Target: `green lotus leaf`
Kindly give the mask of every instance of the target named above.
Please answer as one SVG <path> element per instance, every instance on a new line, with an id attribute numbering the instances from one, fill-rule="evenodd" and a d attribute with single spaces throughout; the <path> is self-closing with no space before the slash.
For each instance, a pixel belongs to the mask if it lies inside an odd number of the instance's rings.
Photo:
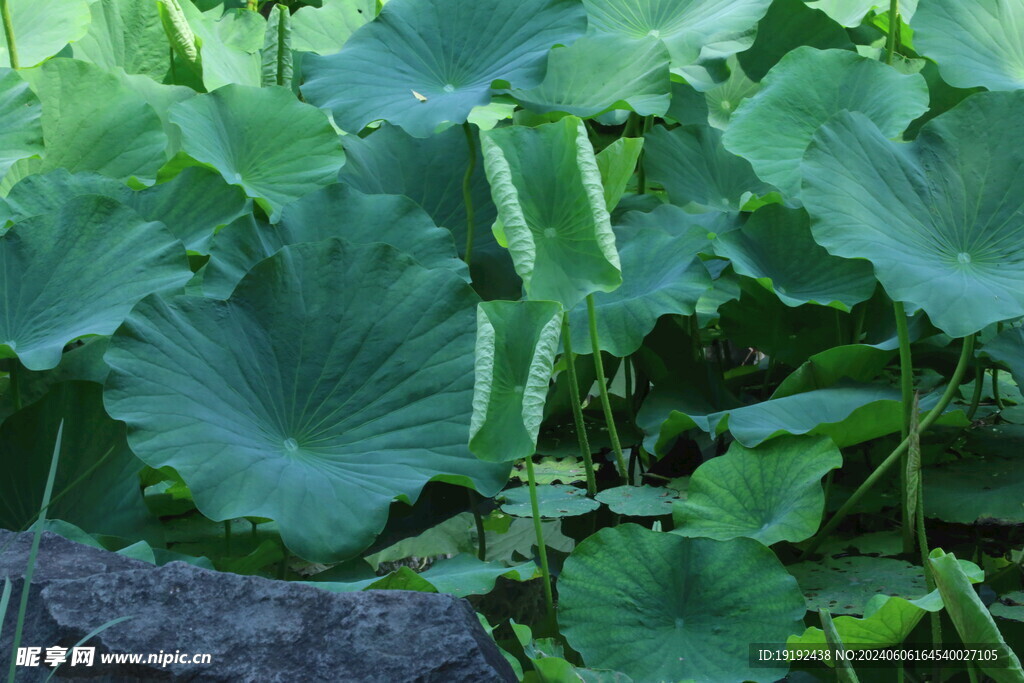
<path id="1" fill-rule="evenodd" d="M 171 180 L 140 191 L 133 191 L 119 181 L 91 172 L 70 173 L 63 169 L 26 177 L 13 186 L 7 198 L 16 220 L 57 210 L 71 197 L 94 194 L 110 197 L 134 209 L 145 219 L 164 223 L 174 236 L 183 242 L 188 249 L 204 252 L 217 227 L 228 223 L 249 209 L 249 202 L 241 190 L 224 182 L 217 173 L 201 167 L 189 167 Z"/>
<path id="2" fill-rule="evenodd" d="M 569 46 L 552 49 L 546 75 L 541 84 L 529 90 L 515 89 L 509 91 L 523 106 L 541 113 L 564 112 L 581 117 L 593 116 L 611 109 L 631 110 L 642 116 L 665 114 L 669 106 L 670 92 L 669 56 L 664 44 L 655 38 L 636 39 L 614 34 L 588 34 Z M 628 60 L 623 59 L 624 53 L 630 56 Z"/>
<path id="3" fill-rule="evenodd" d="M 451 233 L 435 226 L 429 216 L 411 200 L 405 197 L 389 195 L 365 195 L 345 185 L 333 183 L 284 207 L 279 223 L 271 226 L 259 224 L 250 216 L 245 216 L 216 233 L 211 246 L 211 260 L 205 270 L 203 289 L 207 295 L 226 299 L 236 285 L 257 262 L 273 254 L 286 245 L 319 241 L 335 237 L 354 243 L 381 242 L 392 246 L 408 254 L 424 267 L 448 269 L 467 280 L 465 264 L 457 259 Z"/>
<path id="4" fill-rule="evenodd" d="M 833 614 L 861 615 L 865 613 L 867 603 L 877 595 L 899 596 L 908 600 L 919 598 L 928 592 L 922 568 L 900 560 L 859 556 L 846 556 L 837 558 L 827 558 L 822 562 L 804 562 L 789 566 L 788 570 L 797 580 L 807 600 L 807 610 L 816 612 L 820 607 L 828 610 Z"/>
<path id="5" fill-rule="evenodd" d="M 538 509 L 542 518 L 557 518 L 582 515 L 597 509 L 600 505 L 597 501 L 587 497 L 587 490 L 567 485 L 550 484 L 537 486 Z M 502 492 L 501 497 L 505 500 L 500 509 L 505 513 L 518 517 L 532 517 L 532 506 L 527 485 Z"/>
<path id="6" fill-rule="evenodd" d="M 894 143 L 861 113 L 843 112 L 819 129 L 808 150 L 803 167 L 804 188 L 801 196 L 811 216 L 814 239 L 832 253 L 847 258 L 866 258 L 873 263 L 876 275 L 892 299 L 920 306 L 936 326 L 953 337 L 963 337 L 997 321 L 1024 315 L 1024 223 L 1016 216 L 1024 207 L 1024 124 L 1016 114 L 1024 104 L 1024 92 L 1007 93 L 980 93 L 926 124 L 913 144 Z"/>
<path id="7" fill-rule="evenodd" d="M 925 614 L 942 610 L 943 602 L 937 590 L 921 598 L 910 601 L 902 597 L 879 594 L 868 600 L 864 610 L 864 617 L 842 616 L 834 618 L 834 624 L 845 647 L 852 649 L 866 649 L 892 647 L 903 643 Z M 810 627 L 805 630 L 803 634 L 790 636 L 787 641 L 789 649 L 805 649 L 810 647 L 827 645 L 825 635 L 821 629 Z"/>
<path id="8" fill-rule="evenodd" d="M 878 0 L 813 0 L 806 2 L 807 6 L 823 12 L 836 22 L 847 28 L 851 28 L 859 26 L 864 18 L 871 10 L 881 6 Z M 904 0 L 899 7 L 900 14 L 905 20 L 910 16 L 905 5 L 912 3 L 916 4 L 916 0 Z M 889 8 L 886 4 L 885 9 Z"/>
<path id="9" fill-rule="evenodd" d="M 267 86 L 278 85 L 293 88 L 294 64 L 292 46 L 292 32 L 290 11 L 286 6 L 275 5 L 272 9 L 268 19 L 264 36 L 263 46 L 260 52 L 261 60 L 261 86 Z"/>
<path id="10" fill-rule="evenodd" d="M 69 172 L 94 171 L 123 181 L 133 176 L 150 184 L 155 177 L 157 169 L 165 162 L 164 150 L 168 142 L 157 114 L 144 98 L 129 88 L 117 77 L 92 64 L 76 60 L 60 58 L 49 60 L 29 77 L 42 105 L 42 120 L 45 154 L 39 172 L 65 167 Z"/>
<path id="11" fill-rule="evenodd" d="M 702 226 L 691 224 L 676 228 L 672 233 L 654 228 L 616 228 L 615 233 L 623 276 L 623 285 L 611 293 L 600 292 L 593 294 L 597 315 L 598 337 L 602 349 L 618 357 L 625 357 L 637 350 L 660 316 L 669 314 L 692 315 L 699 299 L 712 285 L 711 277 L 697 253 L 708 250 L 707 232 Z M 580 303 L 570 313 L 573 346 L 576 353 L 588 354 L 593 352 L 585 303 Z"/>
<path id="12" fill-rule="evenodd" d="M 770 0 L 739 0 L 723 5 L 712 0 L 595 0 L 584 0 L 592 27 L 596 32 L 618 34 L 635 39 L 650 37 L 659 38 L 667 47 L 675 69 L 695 63 L 707 47 L 717 57 L 726 56 L 727 46 L 738 37 L 749 33 L 763 16 L 771 4 Z M 749 42 L 740 41 L 733 45 L 733 53 L 749 46 Z"/>
<path id="13" fill-rule="evenodd" d="M 455 274 L 441 269 L 426 270 L 387 244 L 355 245 L 331 240 L 288 246 L 252 268 L 227 301 L 187 296 L 166 300 L 152 296 L 139 304 L 114 338 L 105 359 L 111 367 L 105 398 L 109 413 L 128 423 L 131 449 L 152 467 L 172 466 L 189 485 L 200 512 L 214 520 L 256 515 L 276 519 L 287 546 L 311 561 L 335 561 L 351 557 L 369 546 L 386 522 L 390 503 L 399 496 L 414 502 L 426 482 L 437 478 L 475 487 L 487 497 L 497 492 L 507 479 L 508 466 L 480 462 L 464 447 L 471 411 L 474 294 Z"/>
<path id="14" fill-rule="evenodd" d="M 20 159 L 42 154 L 44 148 L 43 143 L 40 102 L 29 86 L 16 71 L 0 68 L 0 119 L 5 123 L 0 132 L 0 179 L 13 164 Z"/>
<path id="15" fill-rule="evenodd" d="M 182 147 L 192 157 L 215 168 L 227 182 L 241 187 L 266 208 L 272 220 L 276 220 L 285 204 L 334 181 L 345 158 L 335 133 L 326 117 L 312 106 L 297 101 L 290 91 L 281 87 L 258 88 L 230 85 L 211 93 L 198 96 L 171 107 L 170 119 L 182 130 Z"/>
<path id="16" fill-rule="evenodd" d="M 562 307 L 557 302 L 535 301 L 490 301 L 478 305 L 473 412 L 469 433 L 469 449 L 478 457 L 489 462 L 504 462 L 530 457 L 534 454 L 560 336 L 562 319 Z"/>
<path id="17" fill-rule="evenodd" d="M 1018 683 L 1024 680 L 1024 671 L 1016 654 L 1007 644 L 991 616 L 979 597 L 966 573 L 954 555 L 935 548 L 929 555 L 929 561 L 938 590 L 946 607 L 946 611 L 954 625 L 963 643 L 981 643 L 998 651 L 998 660 L 978 662 L 978 667 L 988 676 L 999 683 Z"/>
<path id="18" fill-rule="evenodd" d="M 423 592 L 440 592 L 462 597 L 473 595 L 485 595 L 493 590 L 498 577 L 519 581 L 533 579 L 536 567 L 533 561 L 513 568 L 497 562 L 483 562 L 471 555 L 462 553 L 451 558 L 437 561 L 427 570 L 416 574 L 404 566 L 384 577 L 374 576 L 360 580 L 340 582 L 330 581 L 311 581 L 306 584 L 334 592 L 349 592 L 365 590 L 415 590 Z"/>
<path id="19" fill-rule="evenodd" d="M 377 6 L 375 0 L 324 0 L 320 7 L 310 6 L 300 7 L 292 16 L 292 47 L 296 50 L 326 55 L 338 52 L 357 29 L 375 18 Z"/>
<path id="20" fill-rule="evenodd" d="M 173 0 L 181 8 L 183 17 L 195 38 L 201 68 L 202 84 L 209 92 L 231 84 L 259 87 L 261 83 L 261 65 L 260 50 L 263 45 L 267 23 L 261 14 L 239 8 L 222 11 L 223 7 L 217 7 L 208 12 L 200 12 L 191 0 Z"/>
<path id="21" fill-rule="evenodd" d="M 662 185 L 674 205 L 685 206 L 692 203 L 701 210 L 738 211 L 751 194 L 764 194 L 774 189 L 756 176 L 749 162 L 726 151 L 721 142 L 722 132 L 707 125 L 685 125 L 670 130 L 658 125 L 645 135 L 644 163 L 649 180 Z"/>
<path id="22" fill-rule="evenodd" d="M 812 238 L 808 214 L 801 210 L 787 209 L 775 203 L 759 208 L 740 229 L 719 235 L 714 241 L 715 254 L 730 259 L 735 272 L 756 279 L 770 287 L 785 305 L 795 307 L 808 303 L 826 304 L 847 312 L 854 305 L 870 298 L 876 286 L 872 267 L 867 261 L 842 259 L 831 255 Z"/>
<path id="23" fill-rule="evenodd" d="M 473 108 L 490 102 L 492 81 L 503 80 L 518 88 L 532 88 L 542 81 L 548 49 L 557 44 L 569 44 L 583 33 L 587 21 L 582 6 L 573 0 L 523 0 L 514 4 L 497 0 L 390 0 L 376 20 L 357 30 L 339 53 L 325 57 L 310 55 L 304 61 L 306 76 L 301 90 L 308 101 L 331 112 L 341 129 L 356 133 L 373 121 L 384 119 L 419 137 L 428 137 L 446 122 L 463 123 Z"/>
<path id="24" fill-rule="evenodd" d="M 609 212 L 613 211 L 625 193 L 628 185 L 634 174 L 643 146 L 643 138 L 627 138 L 623 137 L 615 140 L 596 155 L 596 159 L 604 188 L 604 195 L 606 207 Z"/>
<path id="25" fill-rule="evenodd" d="M 734 441 L 725 455 L 704 462 L 692 475 L 686 500 L 675 503 L 673 514 L 676 527 L 673 532 L 683 536 L 728 540 L 740 537 L 753 538 L 768 546 L 781 541 L 799 542 L 812 536 L 819 527 L 825 500 L 820 481 L 830 471 L 842 466 L 842 455 L 829 438 L 793 436 L 776 438 L 754 449 L 749 449 Z"/>
<path id="26" fill-rule="evenodd" d="M 114 70 L 119 67 L 129 74 L 143 74 L 157 81 L 162 81 L 170 66 L 170 47 L 158 13 L 150 3 L 140 3 L 135 0 L 99 0 L 91 3 L 91 21 L 86 34 L 72 44 L 72 54 L 77 59 L 90 62 L 108 71 Z"/>
<path id="27" fill-rule="evenodd" d="M 856 382 L 868 382 L 878 377 L 895 354 L 895 350 L 881 345 L 856 344 L 852 345 L 837 346 L 813 355 L 798 368 L 781 382 L 770 398 L 774 399 L 832 386 L 847 378 Z"/>
<path id="28" fill-rule="evenodd" d="M 982 353 L 995 360 L 1002 363 L 1008 367 L 1018 387 L 1024 387 L 1024 328 L 1018 327 L 1005 329 L 983 346 Z"/>
<path id="29" fill-rule="evenodd" d="M 462 184 L 467 168 L 467 143 L 463 131 L 456 126 L 428 138 L 414 138 L 395 126 L 384 124 L 365 139 L 354 135 L 343 137 L 347 160 L 338 177 L 366 194 L 400 194 L 409 197 L 430 214 L 436 224 L 451 230 L 461 256 L 466 243 L 467 226 Z M 489 227 L 497 216 L 485 175 L 478 144 L 473 174 L 470 179 L 470 191 L 475 221 L 472 269 L 474 286 L 483 298 L 519 299 L 522 287 L 506 250 L 497 243 Z"/>
<path id="30" fill-rule="evenodd" d="M 616 514 L 639 517 L 656 517 L 672 514 L 673 504 L 679 497 L 679 492 L 670 488 L 646 486 L 632 486 L 624 485 L 601 491 L 595 496 L 598 501 L 607 505 Z"/>
<path id="31" fill-rule="evenodd" d="M 923 469 L 924 507 L 926 516 L 949 522 L 972 524 L 982 521 L 1001 524 L 1024 524 L 1024 471 L 1017 450 L 1003 446 L 1000 453 L 950 462 Z M 992 426 L 993 436 L 1004 436 L 1016 426 Z"/>
<path id="32" fill-rule="evenodd" d="M 576 117 L 566 117 L 557 122 L 533 128 L 518 126 L 490 130 L 481 134 L 486 172 L 515 266 L 530 299 L 558 301 L 568 310 L 595 291 L 611 292 L 622 283 L 621 269 L 604 197 L 600 174 L 584 123 Z"/>
<path id="33" fill-rule="evenodd" d="M 712 126 L 721 130 L 727 129 L 734 113 L 739 105 L 746 99 L 757 93 L 761 86 L 747 77 L 736 57 L 732 55 L 726 62 L 729 69 L 729 77 L 703 93 L 704 106 L 709 114 L 704 119 L 696 122 L 702 124 L 706 122 Z"/>
<path id="34" fill-rule="evenodd" d="M 9 12 L 18 55 L 19 68 L 34 66 L 61 51 L 66 45 L 83 37 L 88 30 L 91 18 L 88 0 L 7 0 L 6 5 Z M 0 31 L 0 67 L 11 66 L 5 31 Z"/>
<path id="35" fill-rule="evenodd" d="M 103 385 L 110 368 L 101 360 L 109 344 L 109 336 L 93 336 L 75 345 L 63 354 L 57 367 L 44 372 L 19 373 L 19 395 L 22 405 L 27 406 L 39 400 L 49 391 L 59 384 L 77 380 Z M 0 421 L 16 410 L 13 404 L 13 397 L 8 394 L 0 405 Z"/>
<path id="36" fill-rule="evenodd" d="M 1024 622 L 1024 591 L 1013 591 L 1000 596 L 999 601 L 989 605 L 989 610 L 992 615 L 1001 618 L 1020 622 Z"/>
<path id="37" fill-rule="evenodd" d="M 759 24 L 756 37 L 751 47 L 737 55 L 746 74 L 755 81 L 761 81 L 773 66 L 788 53 L 805 44 L 820 49 L 836 48 L 853 50 L 854 46 L 846 30 L 824 12 L 807 4 L 802 0 L 775 0 Z"/>
<path id="38" fill-rule="evenodd" d="M 919 53 L 936 61 L 942 78 L 951 85 L 960 88 L 982 86 L 990 90 L 1016 90 L 1024 88 L 1024 39 L 1020 27 L 1024 21 L 1024 5 L 1014 0 L 931 0 L 922 4 L 912 19 L 915 47 Z"/>
<path id="39" fill-rule="evenodd" d="M 780 642 L 800 627 L 805 608 L 797 584 L 769 549 L 750 539 L 742 538 L 724 542 L 653 532 L 634 524 L 602 529 L 579 544 L 566 561 L 559 579 L 559 623 L 569 644 L 580 653 L 588 666 L 618 670 L 637 680 L 775 681 L 786 674 L 786 669 L 748 667 L 748 642 Z"/>
<path id="40" fill-rule="evenodd" d="M 136 539 L 143 538 L 162 545 L 162 534 L 157 520 L 148 511 L 141 492 L 138 476 L 144 466 L 128 448 L 124 425 L 109 418 L 102 408 L 102 385 L 77 381 L 57 384 L 38 401 L 6 418 L 0 428 L 0 463 L 6 475 L 0 482 L 0 526 L 12 529 L 26 528 L 34 521 L 41 507 L 50 468 L 53 440 L 62 422 L 64 429 L 53 492 L 53 504 L 46 510 L 47 517 L 64 520 L 89 531 Z"/>
<path id="41" fill-rule="evenodd" d="M 873 121 L 887 138 L 898 137 L 911 122 L 927 111 L 929 98 L 926 82 L 920 74 L 902 74 L 882 63 L 845 50 L 820 50 L 810 47 L 800 47 L 785 55 L 762 80 L 761 89 L 755 96 L 744 101 L 736 111 L 722 140 L 727 150 L 748 160 L 761 179 L 772 184 L 789 197 L 795 197 L 800 189 L 800 163 L 815 131 L 833 115 L 843 110 L 860 112 Z"/>
<path id="42" fill-rule="evenodd" d="M 71 198 L 58 211 L 20 221 L 0 237 L 0 261 L 7 276 L 0 300 L 0 357 L 17 356 L 25 367 L 35 371 L 53 368 L 59 363 L 64 345 L 81 336 L 113 333 L 135 303 L 148 294 L 182 286 L 191 276 L 183 246 L 160 225 L 145 222 L 137 213 L 109 198 L 94 196 Z"/>

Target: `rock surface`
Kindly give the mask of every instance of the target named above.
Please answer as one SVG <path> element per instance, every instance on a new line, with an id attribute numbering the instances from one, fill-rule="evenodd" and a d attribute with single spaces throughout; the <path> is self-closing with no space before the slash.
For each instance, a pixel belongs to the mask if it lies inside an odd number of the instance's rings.
<path id="1" fill-rule="evenodd" d="M 75 543 L 47 532 L 43 535 L 22 646 L 72 646 L 95 628 L 118 617 L 133 617 L 98 634 L 87 643 L 97 648 L 93 667 L 62 665 L 56 677 L 104 678 L 119 681 L 147 680 L 206 681 L 445 681 L 515 681 L 515 674 L 480 626 L 468 602 L 449 595 L 400 591 L 332 593 L 306 585 L 210 571 L 176 561 L 161 568 Z M 0 641 L 0 662 L 7 663 L 14 631 L 14 620 L 31 537 L 24 533 L 7 547 L 14 535 L 0 529 L 0 578 L 8 574 L 16 584 Z M 210 654 L 210 664 L 170 663 L 102 664 L 100 654 L 161 654 Z M 50 672 L 48 665 L 34 668 L 19 667 L 19 681 L 43 680 Z"/>

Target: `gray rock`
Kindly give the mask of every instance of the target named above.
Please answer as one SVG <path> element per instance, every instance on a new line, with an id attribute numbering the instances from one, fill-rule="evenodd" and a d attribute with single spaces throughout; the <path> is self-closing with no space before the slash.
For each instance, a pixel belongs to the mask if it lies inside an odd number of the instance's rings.
<path id="1" fill-rule="evenodd" d="M 419 681 L 515 681 L 514 672 L 480 626 L 469 602 L 449 595 L 404 591 L 328 592 L 312 586 L 210 571 L 177 561 L 158 568 L 47 534 L 40 554 L 33 599 L 23 645 L 70 646 L 98 626 L 119 617 L 132 616 L 95 636 L 88 643 L 97 647 L 94 667 L 63 665 L 60 677 L 101 677 L 110 680 L 366 682 Z M 210 664 L 170 663 L 101 664 L 99 654 L 162 654 L 211 654 Z M 27 556 L 27 545 L 20 539 L 0 556 L 0 571 L 20 577 L 25 568 L 17 556 Z M 49 669 L 20 669 L 23 681 L 44 678 Z M 0 652 L 8 653 L 14 624 L 9 621 L 4 629 Z M 0 531 L 0 549 L 8 540 Z"/>

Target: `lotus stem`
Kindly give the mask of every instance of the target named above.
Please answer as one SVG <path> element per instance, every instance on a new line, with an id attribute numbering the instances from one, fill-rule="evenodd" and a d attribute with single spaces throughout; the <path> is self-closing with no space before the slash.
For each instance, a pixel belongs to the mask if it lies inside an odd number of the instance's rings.
<path id="1" fill-rule="evenodd" d="M 998 381 L 998 376 L 999 370 L 996 368 L 992 368 L 992 377 L 991 382 L 993 397 L 996 408 L 1000 411 L 1004 410 L 1004 405 L 1001 398 Z"/>
<path id="2" fill-rule="evenodd" d="M 601 401 L 612 447 L 619 468 L 620 478 L 623 484 L 628 484 L 629 474 L 618 436 L 611 407 L 603 365 L 597 327 L 597 316 L 592 293 L 586 297 L 589 327 L 597 381 L 600 392 Z"/>
<path id="3" fill-rule="evenodd" d="M 806 559 L 839 524 L 861 499 L 905 453 L 910 444 L 909 436 L 902 441 L 855 491 L 814 538 L 801 555 L 801 559 Z M 973 353 L 976 334 L 964 338 L 964 341 L 960 358 L 948 385 L 938 402 L 921 421 L 918 431 L 923 432 L 940 417 L 955 395 Z"/>
<path id="4" fill-rule="evenodd" d="M 462 124 L 467 143 L 468 157 L 468 165 L 463 180 L 462 188 L 466 219 L 467 234 L 464 255 L 464 260 L 468 268 L 471 264 L 472 253 L 474 238 L 474 210 L 471 189 L 471 182 L 476 163 L 476 146 L 471 124 L 467 121 Z"/>
<path id="5" fill-rule="evenodd" d="M 5 37 L 8 51 L 10 67 L 15 70 L 19 69 L 19 62 L 16 45 L 13 25 L 9 8 L 8 0 L 0 0 L 0 20 L 3 24 Z"/>
<path id="6" fill-rule="evenodd" d="M 571 333 L 567 311 L 563 314 L 562 329 L 562 335 L 568 379 L 569 393 L 581 456 L 583 460 L 585 469 L 588 495 L 592 497 L 597 494 L 596 479 L 591 452 L 586 432 L 579 392 L 579 388 L 575 364 L 575 354 L 572 349 Z"/>
<path id="7" fill-rule="evenodd" d="M 9 367 L 8 377 L 13 407 L 15 411 L 21 410 L 22 404 L 20 386 L 20 361 L 16 358 L 12 358 Z"/>
<path id="8" fill-rule="evenodd" d="M 899 14 L 899 5 L 898 0 L 890 0 L 889 17 L 889 31 L 887 37 L 885 52 L 885 64 L 892 64 L 895 51 L 896 41 L 899 30 L 900 23 Z"/>
<path id="9" fill-rule="evenodd" d="M 543 537 L 543 533 L 536 488 L 536 481 L 533 462 L 531 457 L 525 458 L 533 522 L 541 566 L 547 615 L 551 632 L 557 633 L 552 584 L 548 564 L 547 552 Z"/>
<path id="10" fill-rule="evenodd" d="M 901 426 L 901 439 L 908 439 L 913 405 L 913 369 L 908 325 L 905 308 L 902 302 L 897 301 L 893 303 L 899 347 L 901 400 L 902 415 Z M 905 454 L 902 459 L 901 476 L 901 497 L 902 527 L 901 532 L 904 552 L 913 552 L 914 521 L 908 506 L 909 497 L 907 471 L 907 459 Z"/>
<path id="11" fill-rule="evenodd" d="M 480 561 L 486 561 L 486 539 L 482 516 L 479 509 L 480 499 L 480 495 L 472 489 L 467 489 L 469 496 L 470 504 L 474 519 L 478 540 L 478 549 L 477 556 Z"/>
<path id="12" fill-rule="evenodd" d="M 984 384 L 984 369 L 980 359 L 977 359 L 975 364 L 976 368 L 975 374 L 974 385 L 969 409 L 967 415 L 967 420 L 972 420 L 979 406 Z"/>

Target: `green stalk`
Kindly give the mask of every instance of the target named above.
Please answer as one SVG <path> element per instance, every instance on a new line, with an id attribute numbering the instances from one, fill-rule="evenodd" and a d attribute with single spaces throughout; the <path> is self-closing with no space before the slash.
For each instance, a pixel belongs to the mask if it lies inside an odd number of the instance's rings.
<path id="1" fill-rule="evenodd" d="M 283 5 L 277 5 L 276 8 L 279 13 L 278 17 L 277 56 L 277 65 L 276 82 L 280 87 L 285 85 L 284 75 L 286 58 L 289 54 L 287 36 L 289 28 L 290 15 L 288 13 L 288 9 Z"/>
<path id="2" fill-rule="evenodd" d="M 479 560 L 486 561 L 486 542 L 485 531 L 483 523 L 483 518 L 479 511 L 480 495 L 472 489 L 467 489 L 469 497 L 471 509 L 474 517 L 475 526 L 478 538 L 478 551 L 477 555 Z"/>
<path id="3" fill-rule="evenodd" d="M 22 406 L 20 387 L 20 362 L 18 358 L 14 358 L 10 361 L 8 377 L 14 411 L 20 410 Z"/>
<path id="4" fill-rule="evenodd" d="M 976 368 L 975 374 L 974 385 L 969 409 L 966 416 L 968 420 L 972 420 L 979 406 L 984 384 L 984 369 L 980 359 L 977 359 L 975 364 Z"/>
<path id="5" fill-rule="evenodd" d="M 801 559 L 805 559 L 816 550 L 820 544 L 839 524 L 861 499 L 905 453 L 911 442 L 908 435 L 855 491 L 814 538 L 801 555 Z M 935 407 L 921 421 L 919 429 L 923 432 L 940 417 L 955 395 L 973 352 L 975 341 L 975 334 L 964 338 L 963 348 L 957 365 L 945 391 Z"/>
<path id="6" fill-rule="evenodd" d="M 525 460 L 526 464 L 533 522 L 541 565 L 547 616 L 552 633 L 556 633 L 556 620 L 552 588 L 546 548 L 544 541 L 536 489 L 536 482 L 532 458 L 528 457 Z"/>
<path id="7" fill-rule="evenodd" d="M 890 0 L 889 19 L 890 24 L 886 42 L 885 61 L 886 64 L 892 64 L 895 51 L 896 41 L 900 25 L 898 0 Z"/>
<path id="8" fill-rule="evenodd" d="M 464 260 L 468 268 L 471 264 L 474 235 L 474 210 L 471 191 L 471 182 L 476 162 L 476 147 L 471 125 L 468 121 L 463 123 L 463 129 L 466 137 L 469 159 L 462 186 L 463 198 L 466 214 L 467 235 L 464 256 Z"/>
<path id="9" fill-rule="evenodd" d="M 1004 405 L 1001 399 L 998 382 L 998 375 L 999 371 L 998 368 L 992 368 L 992 388 L 993 398 L 997 409 L 1000 411 L 1004 410 Z"/>
<path id="10" fill-rule="evenodd" d="M 575 365 L 575 355 L 572 349 L 571 334 L 568 312 L 563 313 L 562 332 L 565 359 L 567 368 L 570 402 L 573 409 L 573 415 L 577 433 L 581 456 L 585 467 L 588 495 L 592 497 L 597 493 L 595 472 L 583 417 Z"/>
<path id="11" fill-rule="evenodd" d="M 592 293 L 586 297 L 587 305 L 588 319 L 597 381 L 606 422 L 612 446 L 620 472 L 620 478 L 623 484 L 628 484 L 629 474 L 619 440 L 608 393 L 598 335 L 596 311 Z"/>
<path id="12" fill-rule="evenodd" d="M 8 4 L 8 0 L 0 0 L 0 20 L 3 24 L 5 37 L 8 50 L 10 67 L 15 70 L 19 68 L 19 63 L 12 20 Z"/>
<path id="13" fill-rule="evenodd" d="M 913 369 L 908 326 L 905 308 L 902 302 L 896 300 L 893 305 L 899 346 L 902 418 L 901 423 L 901 438 L 906 439 L 909 434 L 913 401 Z M 907 459 L 905 454 L 902 459 L 901 476 L 901 499 L 902 525 L 901 530 L 904 552 L 911 552 L 913 548 L 913 527 L 914 521 L 908 507 L 908 498 Z"/>

